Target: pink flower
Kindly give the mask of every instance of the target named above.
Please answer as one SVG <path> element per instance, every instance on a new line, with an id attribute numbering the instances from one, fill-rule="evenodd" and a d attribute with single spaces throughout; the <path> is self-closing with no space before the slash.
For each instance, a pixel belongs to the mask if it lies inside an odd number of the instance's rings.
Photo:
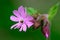
<path id="1" fill-rule="evenodd" d="M 20 32 L 21 31 L 23 31 L 21 30 L 26 31 L 28 26 L 29 29 L 30 27 L 34 24 L 30 21 L 33 20 L 33 17 L 27 14 L 26 9 L 22 6 L 21 5 L 18 9 L 18 11 L 16 10 L 13 11 L 13 13 L 15 16 L 12 15 L 10 18 L 12 21 L 17 22 L 17 23 L 10 27 L 12 28 L 10 29 L 14 28 L 14 29 L 18 28 Z"/>

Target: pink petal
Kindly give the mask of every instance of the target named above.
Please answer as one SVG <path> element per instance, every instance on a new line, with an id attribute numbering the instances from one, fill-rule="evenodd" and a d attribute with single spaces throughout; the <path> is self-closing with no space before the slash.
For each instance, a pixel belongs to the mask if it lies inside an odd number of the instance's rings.
<path id="1" fill-rule="evenodd" d="M 22 17 L 26 17 L 26 11 L 24 7 L 22 6 L 21 5 L 18 9 L 18 11 L 21 15 Z"/>
<path id="2" fill-rule="evenodd" d="M 19 23 L 15 24 L 12 26 L 11 26 L 10 30 L 11 29 L 17 26 L 18 24 Z"/>
<path id="3" fill-rule="evenodd" d="M 10 20 L 17 22 L 20 20 L 16 17 L 14 16 L 13 15 L 12 17 L 11 15 Z"/>
<path id="4" fill-rule="evenodd" d="M 19 30 L 20 31 L 24 30 L 23 29 L 22 26 Z"/>
<path id="5" fill-rule="evenodd" d="M 33 17 L 29 15 L 24 19 L 29 20 L 33 20 Z"/>
<path id="6" fill-rule="evenodd" d="M 18 11 L 16 10 L 14 10 L 13 13 L 15 16 L 20 17 L 20 15 Z"/>
<path id="7" fill-rule="evenodd" d="M 26 21 L 26 25 L 27 25 L 29 29 L 33 24 L 32 22 Z"/>
<path id="8" fill-rule="evenodd" d="M 22 25 L 23 31 L 27 32 L 26 31 L 27 28 L 25 24 Z"/>
<path id="9" fill-rule="evenodd" d="M 19 29 L 21 27 L 22 23 L 18 23 L 18 24 L 14 29 L 18 28 Z"/>

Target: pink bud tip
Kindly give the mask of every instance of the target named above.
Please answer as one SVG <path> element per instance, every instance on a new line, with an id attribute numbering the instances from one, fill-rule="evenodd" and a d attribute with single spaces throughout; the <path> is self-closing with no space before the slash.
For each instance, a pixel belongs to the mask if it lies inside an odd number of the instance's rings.
<path id="1" fill-rule="evenodd" d="M 46 33 L 45 35 L 47 39 L 49 35 Z"/>

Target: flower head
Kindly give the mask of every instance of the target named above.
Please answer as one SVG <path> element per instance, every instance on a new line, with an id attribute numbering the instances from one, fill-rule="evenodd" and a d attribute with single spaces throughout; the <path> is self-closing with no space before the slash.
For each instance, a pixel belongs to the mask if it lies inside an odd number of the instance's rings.
<path id="1" fill-rule="evenodd" d="M 18 28 L 20 32 L 21 31 L 23 31 L 21 30 L 26 31 L 27 27 L 29 28 L 34 24 L 30 21 L 33 20 L 33 17 L 28 14 L 27 15 L 26 9 L 22 6 L 21 6 L 17 9 L 19 10 L 14 10 L 13 13 L 15 16 L 12 15 L 10 18 L 10 20 L 15 21 L 13 22 L 18 22 L 12 26 L 11 25 L 11 29 L 14 28 L 14 29 Z"/>

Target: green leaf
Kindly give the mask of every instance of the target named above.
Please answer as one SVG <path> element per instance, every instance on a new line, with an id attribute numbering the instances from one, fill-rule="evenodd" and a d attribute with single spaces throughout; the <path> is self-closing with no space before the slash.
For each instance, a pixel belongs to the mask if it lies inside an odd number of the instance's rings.
<path id="1" fill-rule="evenodd" d="M 38 12 L 33 8 L 29 7 L 28 9 L 26 6 L 27 14 L 28 12 L 31 16 L 32 15 L 36 13 Z"/>
<path id="2" fill-rule="evenodd" d="M 57 3 L 57 4 L 51 7 L 48 13 L 49 17 L 48 15 L 48 18 L 50 21 L 53 19 L 57 12 L 59 5 L 59 3 Z"/>

